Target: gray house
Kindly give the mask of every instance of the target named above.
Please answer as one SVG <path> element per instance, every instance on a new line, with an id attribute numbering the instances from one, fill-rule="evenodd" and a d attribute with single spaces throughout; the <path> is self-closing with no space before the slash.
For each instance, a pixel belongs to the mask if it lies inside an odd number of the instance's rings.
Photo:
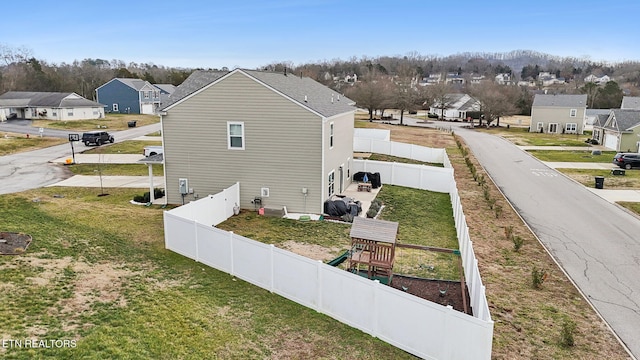
<path id="1" fill-rule="evenodd" d="M 75 93 L 64 92 L 38 92 L 16 91 L 10 91 L 0 95 L 0 120 L 2 120 L 13 117 L 24 119 L 61 120 L 65 121 L 70 120 L 74 120 L 97 119 L 104 118 L 104 109 L 102 104 L 87 99 Z"/>
<path id="2" fill-rule="evenodd" d="M 585 120 L 587 95 L 556 95 L 536 94 L 532 106 L 531 121 L 530 132 L 559 133 L 573 133 L 582 134 L 584 130 Z"/>
<path id="3" fill-rule="evenodd" d="M 597 129 L 599 131 L 602 144 L 607 148 L 621 152 L 640 152 L 640 110 L 624 109 L 612 109 L 609 115 L 602 125 L 598 127 L 594 126 L 594 135 Z"/>
<path id="4" fill-rule="evenodd" d="M 178 204 L 216 193 L 239 181 L 241 192 L 240 208 L 251 209 L 261 206 L 285 208 L 290 212 L 322 213 L 324 201 L 333 195 L 341 193 L 351 181 L 351 165 L 353 153 L 354 113 L 355 109 L 351 100 L 311 79 L 290 74 L 236 69 L 230 72 L 218 72 L 196 71 L 178 87 L 161 113 L 161 120 L 164 150 L 166 192 L 168 203 Z"/>

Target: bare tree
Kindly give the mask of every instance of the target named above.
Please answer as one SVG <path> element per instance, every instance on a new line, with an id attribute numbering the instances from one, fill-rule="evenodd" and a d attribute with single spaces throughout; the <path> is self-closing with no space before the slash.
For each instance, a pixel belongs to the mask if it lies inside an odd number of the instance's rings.
<path id="1" fill-rule="evenodd" d="M 469 87 L 472 96 L 478 100 L 481 104 L 481 111 L 488 127 L 495 119 L 498 127 L 500 117 L 509 116 L 518 113 L 517 103 L 519 99 L 519 93 L 518 88 L 511 86 L 507 86 L 492 83 Z M 482 118 L 479 123 L 482 125 Z"/>

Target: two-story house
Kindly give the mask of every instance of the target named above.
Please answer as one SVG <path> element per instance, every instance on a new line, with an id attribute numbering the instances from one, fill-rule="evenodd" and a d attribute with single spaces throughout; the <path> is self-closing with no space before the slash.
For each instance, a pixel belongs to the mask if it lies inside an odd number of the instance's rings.
<path id="1" fill-rule="evenodd" d="M 236 69 L 229 72 L 196 71 L 177 88 L 169 104 L 161 111 L 161 120 L 164 150 L 166 192 L 168 203 L 178 204 L 221 191 L 236 182 L 240 182 L 240 208 L 253 209 L 258 206 L 285 206 L 289 212 L 322 213 L 324 200 L 342 192 L 351 182 L 355 107 L 351 100 L 311 79 L 292 74 Z"/>
<path id="2" fill-rule="evenodd" d="M 558 95 L 536 94 L 532 106 L 531 121 L 530 132 L 559 133 L 574 133 L 582 134 L 584 130 L 585 122 L 587 94 L 577 95 Z"/>
<path id="3" fill-rule="evenodd" d="M 112 113 L 139 114 L 156 114 L 163 102 L 167 102 L 167 98 L 175 88 L 173 85 L 168 85 L 164 84 L 154 85 L 145 80 L 128 78 L 114 78 L 96 89 L 96 96 L 98 101 L 106 105 L 106 111 Z"/>

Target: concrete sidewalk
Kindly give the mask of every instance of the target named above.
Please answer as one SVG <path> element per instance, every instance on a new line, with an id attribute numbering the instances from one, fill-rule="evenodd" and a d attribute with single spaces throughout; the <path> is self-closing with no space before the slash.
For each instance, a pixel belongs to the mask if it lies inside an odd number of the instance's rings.
<path id="1" fill-rule="evenodd" d="M 92 187 L 97 188 L 101 187 L 108 188 L 142 188 L 149 189 L 150 185 L 149 177 L 145 176 L 101 176 L 76 175 L 60 182 L 46 186 L 49 187 L 55 186 L 72 187 Z M 164 187 L 164 176 L 153 176 L 153 187 Z"/>
<path id="2" fill-rule="evenodd" d="M 98 164 L 100 163 L 105 164 L 135 164 L 139 160 L 143 159 L 145 155 L 139 154 L 75 154 L 75 164 Z M 50 161 L 54 163 L 66 164 L 68 159 L 72 159 L 72 156 L 65 156 L 67 157 L 58 158 Z"/>

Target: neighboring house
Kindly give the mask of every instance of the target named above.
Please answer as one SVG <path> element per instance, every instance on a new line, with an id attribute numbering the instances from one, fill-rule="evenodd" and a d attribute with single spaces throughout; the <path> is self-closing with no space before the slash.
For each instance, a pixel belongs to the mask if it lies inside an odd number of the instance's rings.
<path id="1" fill-rule="evenodd" d="M 599 126 L 594 126 L 594 133 L 598 130 L 602 145 L 609 149 L 621 152 L 640 152 L 640 110 L 620 109 L 612 109 L 609 114 L 603 125 Z"/>
<path id="2" fill-rule="evenodd" d="M 552 95 L 536 94 L 532 106 L 531 121 L 530 132 L 559 133 L 573 133 L 582 134 L 584 130 L 585 122 L 586 107 L 587 95 Z"/>
<path id="3" fill-rule="evenodd" d="M 168 84 L 154 85 L 145 80 L 126 78 L 115 78 L 95 89 L 96 93 L 97 101 L 106 105 L 106 111 L 112 113 L 139 114 L 156 114 L 164 101 L 168 101 L 168 98 L 175 89 L 173 85 Z"/>
<path id="4" fill-rule="evenodd" d="M 500 73 L 495 76 L 495 81 L 497 84 L 504 85 L 514 85 L 515 81 L 512 79 L 512 75 L 508 73 Z"/>
<path id="5" fill-rule="evenodd" d="M 611 111 L 610 109 L 606 114 L 596 114 L 594 122 L 592 126 L 593 130 L 592 137 L 593 139 L 598 141 L 598 145 L 603 143 L 604 133 L 604 126 L 608 118 Z"/>
<path id="6" fill-rule="evenodd" d="M 170 104 L 161 111 L 161 119 L 164 151 L 165 189 L 169 203 L 175 204 L 216 193 L 239 181 L 241 189 L 240 207 L 251 209 L 263 206 L 280 208 L 286 206 L 288 212 L 322 213 L 324 201 L 341 192 L 351 183 L 355 107 L 352 101 L 312 79 L 291 74 L 236 69 L 230 72 L 218 72 L 196 71 L 175 90 Z"/>
<path id="7" fill-rule="evenodd" d="M 587 83 L 591 82 L 599 85 L 601 84 L 605 84 L 611 80 L 609 76 L 605 75 L 604 74 L 601 78 L 593 74 L 590 74 L 590 75 L 584 78 L 584 82 Z"/>
<path id="8" fill-rule="evenodd" d="M 640 97 L 623 96 L 621 107 L 621 109 L 633 109 L 640 110 Z"/>
<path id="9" fill-rule="evenodd" d="M 480 111 L 481 105 L 479 101 L 467 94 L 456 93 L 454 94 L 447 94 L 445 97 L 445 102 L 443 107 L 441 103 L 434 103 L 430 108 L 429 112 L 437 115 L 444 120 L 467 120 L 467 112 L 475 112 Z"/>
<path id="10" fill-rule="evenodd" d="M 100 103 L 89 100 L 75 93 L 49 92 L 39 92 L 9 91 L 0 96 L 0 112 L 3 112 L 5 118 L 9 118 L 11 114 L 16 114 L 16 118 L 27 119 L 60 120 L 73 120 L 96 119 L 104 118 L 104 106 Z"/>

